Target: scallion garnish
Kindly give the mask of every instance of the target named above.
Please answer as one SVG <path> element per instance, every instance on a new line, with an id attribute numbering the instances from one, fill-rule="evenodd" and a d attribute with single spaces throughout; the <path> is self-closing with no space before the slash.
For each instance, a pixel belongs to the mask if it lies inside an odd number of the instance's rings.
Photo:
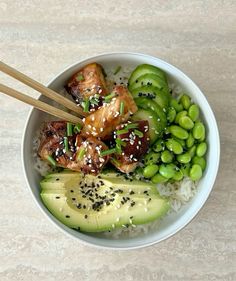
<path id="1" fill-rule="evenodd" d="M 84 109 L 84 112 L 89 112 L 89 109 L 90 103 L 89 99 L 85 99 L 82 104 Z"/>
<path id="2" fill-rule="evenodd" d="M 65 152 L 68 152 L 69 150 L 68 138 L 66 137 L 64 137 L 64 146 Z"/>
<path id="3" fill-rule="evenodd" d="M 121 66 L 118 66 L 115 70 L 113 74 L 115 75 L 119 73 L 121 69 Z"/>
<path id="4" fill-rule="evenodd" d="M 78 124 L 74 126 L 74 131 L 73 129 L 74 133 L 80 133 L 82 126 L 79 122 Z"/>
<path id="5" fill-rule="evenodd" d="M 134 134 L 141 138 L 143 137 L 143 133 L 140 131 L 135 129 L 134 132 Z"/>
<path id="6" fill-rule="evenodd" d="M 128 129 L 124 128 L 126 129 L 117 130 L 116 133 L 118 135 L 125 134 L 129 132 Z"/>
<path id="7" fill-rule="evenodd" d="M 115 141 L 117 145 L 118 144 L 121 146 L 125 146 L 126 144 L 126 142 L 121 140 L 122 139 L 117 138 Z"/>
<path id="8" fill-rule="evenodd" d="M 120 104 L 120 114 L 121 116 L 124 112 L 124 104 L 123 100 Z"/>
<path id="9" fill-rule="evenodd" d="M 116 93 L 112 92 L 112 93 L 104 97 L 105 102 L 108 102 L 106 103 L 110 102 L 111 99 L 116 96 Z"/>
<path id="10" fill-rule="evenodd" d="M 127 124 L 125 127 L 125 128 L 130 129 L 134 129 L 138 127 L 138 124 L 133 123 L 131 124 Z"/>
<path id="11" fill-rule="evenodd" d="M 84 157 L 86 150 L 84 147 L 81 147 L 77 153 L 77 160 L 82 160 L 83 156 Z"/>
<path id="12" fill-rule="evenodd" d="M 117 152 L 116 148 L 112 148 L 107 150 L 101 151 L 100 155 L 103 156 L 101 157 L 112 154 Z"/>
<path id="13" fill-rule="evenodd" d="M 73 134 L 73 127 L 71 123 L 67 122 L 67 136 L 72 136 Z"/>
<path id="14" fill-rule="evenodd" d="M 56 162 L 52 156 L 48 155 L 47 160 L 54 166 L 56 166 L 57 163 Z"/>
<path id="15" fill-rule="evenodd" d="M 83 73 L 82 75 L 81 73 L 77 75 L 77 80 L 80 81 L 84 80 L 84 78 Z"/>
<path id="16" fill-rule="evenodd" d="M 115 165 L 120 166 L 121 163 L 119 163 L 121 162 L 116 159 L 112 157 L 111 160 Z"/>

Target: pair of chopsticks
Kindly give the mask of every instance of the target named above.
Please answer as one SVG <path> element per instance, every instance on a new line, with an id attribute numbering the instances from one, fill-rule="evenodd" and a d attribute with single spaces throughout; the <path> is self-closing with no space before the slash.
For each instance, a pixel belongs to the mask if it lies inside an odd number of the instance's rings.
<path id="1" fill-rule="evenodd" d="M 77 106 L 76 104 L 40 83 L 4 63 L 0 61 L 0 71 L 1 71 L 21 82 L 36 90 L 47 97 L 53 100 L 76 113 L 81 116 L 86 116 L 86 114 L 81 107 Z M 36 108 L 48 113 L 59 118 L 70 122 L 76 124 L 78 123 L 83 124 L 82 120 L 78 117 L 55 107 L 41 101 L 33 98 L 20 92 L 15 90 L 0 83 L 0 92 L 1 92 L 7 95 L 15 98 L 23 102 L 33 106 Z"/>

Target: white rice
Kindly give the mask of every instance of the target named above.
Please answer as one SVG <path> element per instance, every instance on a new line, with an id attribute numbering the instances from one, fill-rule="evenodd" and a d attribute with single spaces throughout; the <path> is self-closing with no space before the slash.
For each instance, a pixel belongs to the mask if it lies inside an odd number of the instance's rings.
<path id="1" fill-rule="evenodd" d="M 189 178 L 186 177 L 181 181 L 173 183 L 166 183 L 157 185 L 157 189 L 161 196 L 168 198 L 170 202 L 170 209 L 167 216 L 174 212 L 178 212 L 183 205 L 190 201 L 192 197 L 196 194 L 197 190 L 197 183 L 192 182 Z M 141 225 L 135 225 L 127 227 L 124 227 L 110 231 L 104 232 L 100 235 L 114 239 L 127 238 L 131 238 L 144 235 L 153 230 L 155 230 L 159 227 L 161 220 L 156 220 L 156 221 L 149 223 Z M 57 168 L 53 168 L 46 162 L 41 160 L 37 153 L 39 145 L 41 127 L 35 134 L 33 141 L 33 155 L 35 160 L 34 165 L 35 169 L 43 176 L 51 172 L 55 172 Z M 118 74 L 114 75 L 114 69 L 106 70 L 108 85 L 110 92 L 116 82 L 117 85 L 122 84 L 127 85 L 128 79 L 132 69 L 128 68 L 122 69 Z M 181 94 L 181 89 L 177 86 L 173 84 L 168 85 L 172 91 L 172 96 L 177 97 L 180 92 Z M 56 118 L 49 117 L 44 121 L 49 121 L 56 120 Z M 63 88 L 63 90 L 59 92 L 64 96 L 68 96 Z"/>

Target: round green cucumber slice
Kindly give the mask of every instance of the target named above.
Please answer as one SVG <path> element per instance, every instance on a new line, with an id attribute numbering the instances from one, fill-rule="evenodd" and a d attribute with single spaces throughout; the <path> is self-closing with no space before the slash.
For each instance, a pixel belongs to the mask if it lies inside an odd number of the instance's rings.
<path id="1" fill-rule="evenodd" d="M 134 98 L 145 97 L 154 100 L 161 108 L 165 108 L 167 110 L 169 103 L 169 95 L 168 95 L 163 91 L 159 90 L 157 87 L 151 86 L 142 86 L 144 87 L 137 88 L 132 91 L 132 94 Z"/>
<path id="2" fill-rule="evenodd" d="M 152 65 L 146 64 L 142 64 L 138 66 L 137 66 L 130 76 L 129 81 L 128 80 L 129 85 L 133 84 L 139 77 L 145 74 L 151 73 L 156 75 L 160 77 L 163 81 L 167 82 L 165 73 L 160 69 L 159 68 Z"/>
<path id="3" fill-rule="evenodd" d="M 152 144 L 160 137 L 161 137 L 163 131 L 165 127 L 163 123 L 161 122 L 159 117 L 155 112 L 150 109 L 148 110 L 140 109 L 132 116 L 132 120 L 135 121 L 142 120 L 146 120 L 149 122 L 149 126 L 150 142 Z"/>

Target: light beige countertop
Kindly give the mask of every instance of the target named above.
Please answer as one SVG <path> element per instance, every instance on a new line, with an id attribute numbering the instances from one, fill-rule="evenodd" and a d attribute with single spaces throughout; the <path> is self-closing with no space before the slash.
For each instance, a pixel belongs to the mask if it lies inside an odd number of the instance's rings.
<path id="1" fill-rule="evenodd" d="M 152 247 L 130 251 L 116 251 L 102 250 L 87 246 L 64 235 L 43 215 L 32 198 L 22 173 L 21 152 L 21 140 L 24 127 L 30 107 L 13 99 L 0 94 L 0 204 L 0 281 L 29 280 L 56 280 L 60 281 L 75 280 L 120 280 L 124 281 L 139 280 L 236 280 L 236 113 L 236 1 L 213 0 L 202 1 L 166 0 L 127 1 L 102 0 L 98 1 L 26 0 L 0 0 L 0 59 L 45 84 L 65 67 L 81 59 L 104 52 L 119 51 L 131 51 L 147 53 L 165 60 L 178 67 L 191 77 L 203 91 L 214 111 L 219 127 L 221 139 L 221 164 L 214 188 L 206 204 L 194 220 L 174 237 Z M 1 74 L 0 82 L 35 96 L 28 88 Z"/>

